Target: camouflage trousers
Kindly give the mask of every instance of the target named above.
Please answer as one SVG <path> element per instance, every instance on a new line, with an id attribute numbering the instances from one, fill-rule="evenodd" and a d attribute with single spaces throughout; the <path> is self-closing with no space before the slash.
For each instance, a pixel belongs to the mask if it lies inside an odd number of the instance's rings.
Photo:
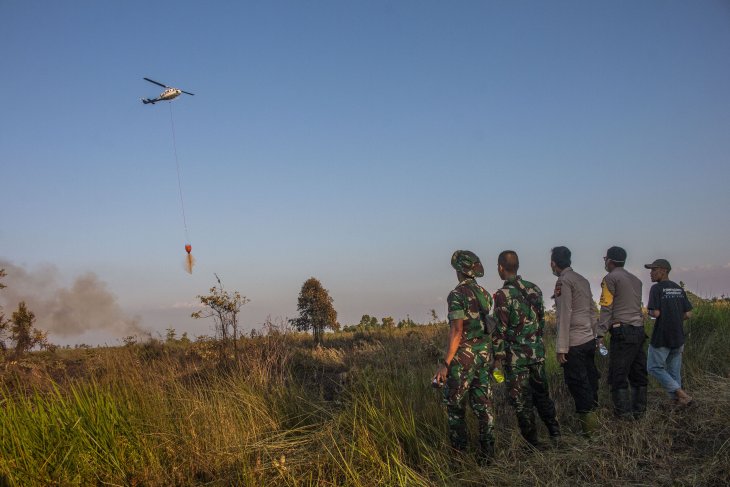
<path id="1" fill-rule="evenodd" d="M 467 427 L 465 418 L 467 397 L 478 421 L 479 427 L 479 444 L 481 453 L 488 455 L 493 451 L 494 439 L 493 433 L 494 417 L 492 399 L 492 394 L 489 384 L 489 378 L 491 359 L 489 348 L 489 341 L 483 339 L 462 344 L 450 364 L 444 390 L 444 401 L 447 407 L 450 442 L 453 448 L 460 450 L 466 450 L 468 443 Z"/>
<path id="2" fill-rule="evenodd" d="M 560 435 L 559 425 L 557 421 L 554 403 L 549 395 L 547 378 L 543 361 L 519 367 L 505 367 L 505 375 L 509 401 L 515 410 L 520 430 L 524 438 L 531 444 L 537 444 L 537 432 L 533 408 L 536 407 L 541 418 L 548 430 L 551 437 L 556 437 Z"/>

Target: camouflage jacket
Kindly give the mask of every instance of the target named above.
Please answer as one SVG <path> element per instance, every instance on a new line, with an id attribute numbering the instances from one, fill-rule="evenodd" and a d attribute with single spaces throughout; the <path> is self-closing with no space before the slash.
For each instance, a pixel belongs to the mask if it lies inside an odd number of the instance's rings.
<path id="1" fill-rule="evenodd" d="M 466 278 L 458 284 L 454 290 L 452 290 L 447 299 L 448 305 L 448 320 L 464 319 L 463 329 L 460 346 L 466 341 L 483 338 L 487 337 L 484 330 L 484 324 L 481 317 L 481 312 L 487 317 L 492 306 L 492 299 L 489 293 L 477 283 L 474 278 Z"/>
<path id="2" fill-rule="evenodd" d="M 520 275 L 505 281 L 503 287 L 494 294 L 494 316 L 497 321 L 497 327 L 494 334 L 494 350 L 496 358 L 503 360 L 514 368 L 518 368 L 543 361 L 545 354 L 543 341 L 544 321 L 544 307 L 542 293 L 538 286 L 530 282 L 522 280 Z"/>

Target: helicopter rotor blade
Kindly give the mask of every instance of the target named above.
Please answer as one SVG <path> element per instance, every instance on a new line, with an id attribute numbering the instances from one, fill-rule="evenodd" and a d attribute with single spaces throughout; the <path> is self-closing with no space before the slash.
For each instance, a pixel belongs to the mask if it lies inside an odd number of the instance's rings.
<path id="1" fill-rule="evenodd" d="M 171 88 L 163 84 L 145 77 L 143 79 L 147 81 L 162 87 L 167 88 Z"/>
<path id="2" fill-rule="evenodd" d="M 183 90 L 181 90 L 181 92 L 189 95 L 194 96 L 194 94 Z"/>

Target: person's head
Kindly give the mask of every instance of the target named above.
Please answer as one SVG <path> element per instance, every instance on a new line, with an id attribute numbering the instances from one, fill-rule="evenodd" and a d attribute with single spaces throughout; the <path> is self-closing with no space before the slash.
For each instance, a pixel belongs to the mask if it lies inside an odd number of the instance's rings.
<path id="1" fill-rule="evenodd" d="M 604 258 L 604 265 L 605 269 L 609 272 L 618 267 L 624 267 L 626 261 L 627 255 L 626 251 L 622 248 L 617 246 L 613 246 L 607 250 L 606 254 Z"/>
<path id="2" fill-rule="evenodd" d="M 554 275 L 559 276 L 561 271 L 566 268 L 571 266 L 571 251 L 567 247 L 563 246 L 555 247 L 551 250 L 551 260 L 550 265 Z"/>
<path id="3" fill-rule="evenodd" d="M 651 282 L 660 282 L 668 279 L 669 273 L 671 270 L 671 266 L 669 262 L 665 259 L 656 259 L 653 263 L 644 265 L 644 267 L 651 270 L 650 271 Z"/>
<path id="4" fill-rule="evenodd" d="M 453 253 L 451 260 L 451 264 L 457 273 L 457 277 L 460 281 L 467 277 L 475 278 L 484 276 L 484 271 L 483 266 L 478 256 L 473 252 L 465 250 L 458 250 Z"/>
<path id="5" fill-rule="evenodd" d="M 514 250 L 505 250 L 500 253 L 498 257 L 498 271 L 500 278 L 504 280 L 517 274 L 519 267 L 519 261 L 518 256 Z"/>

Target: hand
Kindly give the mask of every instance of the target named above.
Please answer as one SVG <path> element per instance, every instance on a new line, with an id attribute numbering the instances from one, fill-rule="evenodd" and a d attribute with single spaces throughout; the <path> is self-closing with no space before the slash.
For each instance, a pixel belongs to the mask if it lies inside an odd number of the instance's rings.
<path id="1" fill-rule="evenodd" d="M 599 349 L 603 344 L 604 346 L 604 341 L 602 337 L 598 337 L 596 341 L 596 349 Z"/>
<path id="2" fill-rule="evenodd" d="M 446 380 L 448 374 L 448 370 L 446 366 L 442 363 L 437 369 L 435 374 L 432 380 L 432 382 L 436 382 L 440 384 L 443 384 Z"/>
<path id="3" fill-rule="evenodd" d="M 567 363 L 568 360 L 567 355 L 566 353 L 557 353 L 557 360 L 561 365 Z"/>

